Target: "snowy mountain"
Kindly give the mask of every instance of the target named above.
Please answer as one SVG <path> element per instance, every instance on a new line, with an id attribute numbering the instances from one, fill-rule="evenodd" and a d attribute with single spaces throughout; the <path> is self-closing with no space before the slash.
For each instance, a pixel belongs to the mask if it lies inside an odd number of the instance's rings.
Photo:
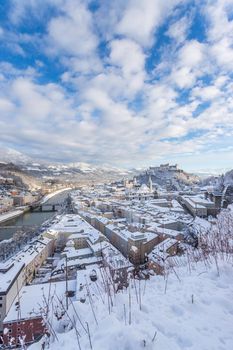
<path id="1" fill-rule="evenodd" d="M 21 169 L 30 175 L 37 177 L 65 177 L 67 178 L 75 176 L 82 179 L 88 178 L 101 180 L 110 179 L 116 180 L 125 177 L 129 177 L 131 178 L 135 175 L 139 173 L 139 171 L 135 169 L 128 170 L 111 166 L 107 164 L 97 165 L 84 162 L 58 163 L 54 163 L 36 160 L 22 153 L 11 148 L 0 148 L 0 163 L 12 163 L 21 167 Z"/>
<path id="2" fill-rule="evenodd" d="M 214 169 L 204 169 L 194 170 L 190 172 L 202 178 L 205 178 L 215 176 L 221 176 L 219 175 L 224 174 L 231 169 L 228 168 L 218 168 Z"/>
<path id="3" fill-rule="evenodd" d="M 19 164 L 25 164 L 29 163 L 33 161 L 32 158 L 31 158 L 24 154 L 18 151 L 11 148 L 2 148 L 1 146 L 0 151 L 0 162 L 5 163 L 13 163 L 18 165 Z"/>
<path id="4" fill-rule="evenodd" d="M 60 170 L 76 169 L 83 173 L 103 173 L 108 172 L 121 173 L 126 175 L 132 172 L 129 170 L 124 169 L 110 166 L 106 164 L 102 165 L 94 165 L 89 163 L 83 162 L 73 162 L 75 163 L 59 164 L 55 164 L 48 166 L 51 168 L 55 168 Z"/>
<path id="5" fill-rule="evenodd" d="M 67 178 L 75 176 L 77 177 L 77 181 L 80 177 L 83 179 L 90 177 L 91 180 L 100 179 L 120 179 L 125 176 L 127 177 L 131 177 L 135 174 L 135 170 L 128 170 L 110 166 L 105 164 L 101 165 L 97 165 L 84 162 L 58 163 L 51 163 L 34 159 L 18 151 L 11 148 L 0 148 L 0 163 L 5 163 L 7 164 L 12 163 L 16 165 L 20 166 L 21 170 L 24 171 L 30 175 L 37 177 L 65 177 Z"/>
<path id="6" fill-rule="evenodd" d="M 100 166 L 92 165 L 87 163 L 77 162 L 78 163 L 58 164 L 33 164 L 35 163 L 22 165 L 23 170 L 32 175 L 36 177 L 55 177 L 58 179 L 70 181 L 89 180 L 93 181 L 98 180 L 119 180 L 125 177 L 132 178 L 136 174 L 135 171 L 131 170 L 120 169 L 107 166 Z"/>
<path id="7" fill-rule="evenodd" d="M 68 168 L 74 168 L 78 169 L 83 172 L 85 173 L 92 172 L 96 170 L 96 168 L 90 164 L 83 162 L 78 162 L 74 163 L 70 163 L 66 165 L 64 165 Z"/>

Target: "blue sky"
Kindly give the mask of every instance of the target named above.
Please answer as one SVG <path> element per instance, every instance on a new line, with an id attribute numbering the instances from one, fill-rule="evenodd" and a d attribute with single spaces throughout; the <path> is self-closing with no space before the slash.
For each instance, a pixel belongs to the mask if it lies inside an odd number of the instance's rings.
<path id="1" fill-rule="evenodd" d="M 122 167 L 141 167 L 165 162 L 177 163 L 185 169 L 232 168 L 233 159 L 233 0 L 206 1 L 170 0 L 89 0 L 7 0 L 0 3 L 0 146 L 13 148 L 35 158 L 65 162 L 87 162 L 97 164 L 107 164 Z"/>

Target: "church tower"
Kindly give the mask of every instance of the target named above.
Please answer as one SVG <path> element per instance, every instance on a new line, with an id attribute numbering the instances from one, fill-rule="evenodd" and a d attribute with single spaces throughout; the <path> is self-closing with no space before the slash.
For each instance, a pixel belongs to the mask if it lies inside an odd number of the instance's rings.
<path id="1" fill-rule="evenodd" d="M 153 191 L 153 185 L 152 180 L 150 175 L 149 177 L 148 186 L 150 190 L 151 194 Z"/>

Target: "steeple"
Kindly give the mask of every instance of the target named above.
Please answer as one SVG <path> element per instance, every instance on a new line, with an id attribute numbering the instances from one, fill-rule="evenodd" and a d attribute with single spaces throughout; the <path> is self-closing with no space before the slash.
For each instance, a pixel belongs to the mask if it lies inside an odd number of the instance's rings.
<path id="1" fill-rule="evenodd" d="M 149 176 L 148 186 L 150 190 L 150 192 L 153 192 L 153 184 L 151 178 L 151 176 Z"/>

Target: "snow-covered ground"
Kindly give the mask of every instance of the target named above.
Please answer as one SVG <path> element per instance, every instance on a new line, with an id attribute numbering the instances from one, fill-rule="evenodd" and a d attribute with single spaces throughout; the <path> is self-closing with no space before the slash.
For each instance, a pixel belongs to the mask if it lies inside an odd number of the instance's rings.
<path id="1" fill-rule="evenodd" d="M 84 304 L 76 301 L 74 306 L 85 328 L 88 321 L 92 346 L 94 350 L 135 350 L 139 349 L 172 350 L 233 350 L 233 269 L 232 262 L 219 260 L 219 275 L 214 261 L 208 268 L 204 262 L 193 263 L 191 267 L 188 263 L 169 273 L 168 278 L 161 276 L 154 276 L 146 281 L 131 280 L 131 287 L 112 296 L 114 306 L 109 308 L 108 294 L 103 292 L 103 285 L 100 279 L 95 282 L 98 286 L 89 288 L 93 305 L 88 298 Z M 77 331 L 81 334 L 78 347 L 76 331 L 72 329 L 66 332 L 62 332 L 61 322 L 64 325 L 64 319 L 53 324 L 59 338 L 50 343 L 49 350 L 64 350 L 91 349 L 89 338 L 70 305 L 69 309 L 70 318 L 76 320 Z M 42 341 L 31 346 L 29 350 L 41 350 Z M 129 312 L 131 298 L 131 317 Z M 96 317 L 96 321 L 92 310 L 91 303 Z M 79 292 L 77 287 L 77 297 Z"/>

